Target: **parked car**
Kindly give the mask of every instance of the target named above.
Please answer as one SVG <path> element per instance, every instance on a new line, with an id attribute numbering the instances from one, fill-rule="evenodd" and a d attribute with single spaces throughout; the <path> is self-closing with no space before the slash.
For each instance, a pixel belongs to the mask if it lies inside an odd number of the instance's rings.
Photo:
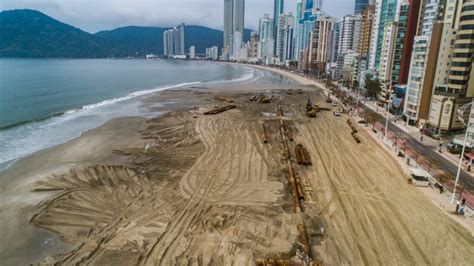
<path id="1" fill-rule="evenodd" d="M 340 116 L 342 114 L 340 112 L 336 111 L 332 113 L 336 116 Z"/>
<path id="2" fill-rule="evenodd" d="M 455 148 L 456 146 L 456 144 L 454 142 L 450 141 L 450 142 L 446 144 L 446 147 L 449 149 Z"/>

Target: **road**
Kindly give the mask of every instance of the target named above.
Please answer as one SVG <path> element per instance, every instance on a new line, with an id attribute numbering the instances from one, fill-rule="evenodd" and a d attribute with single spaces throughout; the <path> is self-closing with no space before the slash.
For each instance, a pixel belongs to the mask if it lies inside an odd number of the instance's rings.
<path id="1" fill-rule="evenodd" d="M 419 154 L 422 154 L 429 158 L 447 172 L 455 176 L 456 176 L 458 166 L 442 156 L 437 152 L 424 145 L 418 141 L 413 137 L 406 133 L 398 127 L 391 121 L 389 123 L 388 129 L 392 131 L 398 135 L 405 135 L 406 143 L 414 150 Z M 469 174 L 462 169 L 459 182 L 465 189 L 471 193 L 474 193 L 474 178 Z M 386 121 L 385 118 L 378 114 L 378 120 L 381 124 L 385 125 Z M 362 104 L 362 108 L 366 111 L 374 111 L 367 106 Z"/>

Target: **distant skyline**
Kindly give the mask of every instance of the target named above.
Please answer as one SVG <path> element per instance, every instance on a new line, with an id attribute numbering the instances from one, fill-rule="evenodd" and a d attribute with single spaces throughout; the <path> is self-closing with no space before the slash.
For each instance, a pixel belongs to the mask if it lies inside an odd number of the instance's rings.
<path id="1" fill-rule="evenodd" d="M 38 10 L 54 18 L 88 32 L 93 33 L 103 30 L 109 30 L 119 27 L 132 25 L 139 26 L 152 26 L 171 27 L 183 22 L 189 25 L 200 25 L 223 30 L 223 0 L 0 0 L 0 11 L 26 8 Z M 273 15 L 273 0 L 246 0 L 245 27 L 258 31 L 258 20 L 265 14 Z M 323 10 L 332 16 L 339 17 L 353 13 L 355 0 L 323 0 Z M 291 12 L 295 13 L 297 0 L 286 0 L 285 5 L 285 12 Z"/>

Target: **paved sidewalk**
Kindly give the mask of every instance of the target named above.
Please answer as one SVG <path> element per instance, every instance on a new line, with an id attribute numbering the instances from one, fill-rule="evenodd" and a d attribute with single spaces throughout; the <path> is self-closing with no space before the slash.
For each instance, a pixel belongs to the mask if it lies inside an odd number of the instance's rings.
<path id="1" fill-rule="evenodd" d="M 405 121 L 397 119 L 398 120 L 394 120 L 394 115 L 389 114 L 389 118 L 393 125 L 411 136 L 416 139 L 418 143 L 434 151 L 439 152 L 439 147 L 440 141 L 432 138 L 423 134 L 423 141 L 420 140 L 422 135 L 419 128 L 413 126 L 407 125 Z M 447 151 L 446 146 L 447 142 L 443 140 L 443 144 L 440 155 L 458 166 L 459 160 L 459 155 L 452 154 Z M 361 103 L 375 112 L 377 109 L 377 113 L 385 117 L 386 113 L 385 109 L 381 107 L 377 107 L 375 102 L 371 101 L 366 101 Z M 467 173 L 466 169 L 462 169 Z"/>

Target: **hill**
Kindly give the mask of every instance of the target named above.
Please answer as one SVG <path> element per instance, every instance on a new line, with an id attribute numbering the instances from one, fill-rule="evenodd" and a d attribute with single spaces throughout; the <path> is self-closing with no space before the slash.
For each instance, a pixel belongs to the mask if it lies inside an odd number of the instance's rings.
<path id="1" fill-rule="evenodd" d="M 154 27 L 128 26 L 126 27 L 121 27 L 116 29 L 97 32 L 94 36 L 101 38 L 120 50 L 123 55 L 135 56 L 135 55 L 139 56 L 149 54 L 157 54 L 161 55 L 163 52 L 163 33 L 167 28 Z"/>
<path id="2" fill-rule="evenodd" d="M 95 58 L 112 57 L 143 56 L 147 54 L 156 54 L 161 55 L 163 51 L 163 32 L 169 28 L 162 27 L 151 27 L 133 26 L 121 27 L 113 30 L 101 31 L 95 34 L 91 34 L 57 20 L 35 10 L 23 9 L 21 10 L 13 10 L 0 12 L 0 57 L 17 57 L 40 58 L 54 57 L 77 58 Z M 223 32 L 203 26 L 191 25 L 185 27 L 185 40 L 186 52 L 191 45 L 195 45 L 197 54 L 204 54 L 206 48 L 216 45 L 221 48 L 223 40 Z M 244 41 L 249 41 L 251 30 L 245 28 Z"/>
<path id="3" fill-rule="evenodd" d="M 170 28 L 158 27 L 128 26 L 106 31 L 101 31 L 95 34 L 97 36 L 111 43 L 117 47 L 122 51 L 129 55 L 163 54 L 163 32 Z M 194 45 L 197 54 L 204 54 L 206 49 L 215 45 L 221 48 L 223 41 L 223 32 L 218 30 L 202 26 L 193 25 L 185 26 L 185 41 L 186 53 L 190 46 Z M 251 30 L 245 28 L 244 41 L 246 41 L 250 39 Z"/>
<path id="4" fill-rule="evenodd" d="M 104 40 L 74 27 L 60 22 L 40 12 L 32 10 L 25 9 L 21 10 L 4 11 L 0 13 L 0 57 L 68 57 L 85 58 L 104 57 L 113 55 L 117 52 L 114 47 L 110 47 Z"/>

